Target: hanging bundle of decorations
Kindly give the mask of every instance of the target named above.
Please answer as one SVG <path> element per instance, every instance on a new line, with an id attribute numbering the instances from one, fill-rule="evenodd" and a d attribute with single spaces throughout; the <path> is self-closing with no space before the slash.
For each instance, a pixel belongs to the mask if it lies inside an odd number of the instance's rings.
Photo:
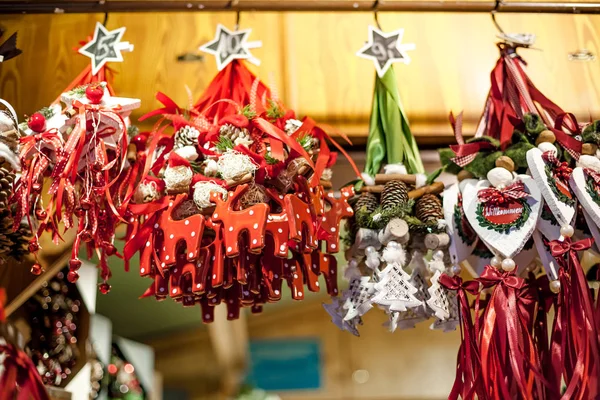
<path id="1" fill-rule="evenodd" d="M 13 194 L 14 184 L 17 174 L 20 170 L 19 153 L 19 133 L 17 116 L 12 106 L 0 98 L 0 104 L 4 105 L 7 109 L 0 111 L 0 263 L 4 263 L 11 259 L 21 262 L 27 251 L 28 240 L 31 236 L 31 231 L 25 222 L 14 218 L 15 208 L 9 201 Z"/>
<path id="2" fill-rule="evenodd" d="M 58 243 L 62 238 L 60 231 L 62 225 L 65 231 L 76 230 L 70 263 L 69 281 L 74 282 L 78 277 L 77 271 L 81 265 L 79 254 L 80 245 L 85 243 L 89 258 L 95 253 L 98 257 L 103 281 L 100 286 L 102 292 L 107 293 L 110 287 L 106 281 L 110 276 L 107 257 L 116 253 L 114 242 L 116 224 L 122 221 L 130 196 L 119 185 L 130 168 L 127 156 L 129 141 L 128 132 L 130 125 L 128 117 L 132 110 L 140 106 L 140 100 L 115 97 L 109 83 L 102 81 L 107 75 L 106 61 L 122 61 L 121 50 L 132 49 L 128 43 L 120 41 L 126 28 L 108 31 L 98 22 L 93 38 L 79 49 L 80 53 L 91 57 L 91 64 L 83 72 L 52 105 L 32 114 L 21 128 L 25 135 L 20 140 L 19 158 L 22 165 L 22 173 L 15 185 L 13 200 L 16 206 L 15 219 L 15 230 L 22 217 L 26 219 L 34 234 L 29 243 L 29 251 L 36 256 L 40 248 L 39 238 L 45 230 L 51 234 L 54 242 Z M 32 268 L 33 273 L 38 274 L 42 272 L 40 264 L 36 263 Z"/>
<path id="3" fill-rule="evenodd" d="M 353 214 L 348 202 L 353 192 L 351 188 L 344 188 L 339 199 L 325 189 L 331 188 L 331 167 L 338 155 L 329 149 L 329 144 L 340 147 L 311 118 L 297 119 L 293 110 L 287 110 L 265 85 L 256 78 L 239 59 L 251 58 L 245 39 L 249 30 L 231 32 L 219 24 L 216 40 L 202 47 L 216 55 L 221 70 L 195 105 L 183 110 L 161 92 L 156 96 L 165 106 L 143 117 L 161 116 L 151 135 L 141 142 L 145 150 L 137 155 L 145 160 L 144 173 L 129 209 L 134 221 L 127 234 L 124 256 L 127 261 L 138 251 L 140 255 L 140 274 L 154 281 L 144 296 L 153 296 L 160 300 L 170 297 L 186 306 L 200 304 L 204 323 L 213 321 L 214 306 L 225 302 L 230 320 L 238 318 L 241 307 L 250 307 L 253 312 L 260 312 L 264 303 L 281 300 L 283 281 L 290 287 L 293 299 L 300 300 L 305 297 L 305 288 L 312 292 L 320 290 L 319 276 L 323 274 L 328 294 L 337 295 L 337 268 L 334 253 L 339 251 L 340 220 Z M 219 41 L 228 40 L 233 35 L 242 35 L 236 46 L 225 46 Z M 165 133 L 168 126 L 174 130 L 172 135 Z M 214 49 L 228 49 L 232 54 Z"/>
<path id="4" fill-rule="evenodd" d="M 579 260 L 578 251 L 589 249 L 597 236 L 600 208 L 595 200 L 600 162 L 596 152 L 599 142 L 595 123 L 582 128 L 573 115 L 566 113 L 538 90 L 525 72 L 525 63 L 515 50 L 521 46 L 512 42 L 498 43 L 500 57 L 491 74 L 491 88 L 474 138 L 465 141 L 462 135 L 462 115 L 451 119 L 458 144 L 440 152 L 444 170 L 458 175 L 459 183 L 444 191 L 444 211 L 451 239 L 450 252 L 452 265 L 460 271 L 459 263 L 466 261 L 477 280 L 463 283 L 458 276 L 442 275 L 441 284 L 459 296 L 463 338 L 459 353 L 456 379 L 450 398 L 517 398 L 522 399 L 571 398 L 595 398 L 598 394 L 600 359 L 594 301 Z M 467 292 L 475 295 L 474 316 L 466 297 Z M 555 318 L 550 330 L 548 315 L 553 307 Z M 479 300 L 482 293 L 487 293 L 487 301 Z"/>
<path id="5" fill-rule="evenodd" d="M 349 287 L 340 298 L 325 306 L 336 326 L 357 335 L 362 315 L 376 304 L 389 315 L 388 329 L 393 332 L 397 327 L 408 328 L 435 315 L 434 329 L 454 330 L 457 322 L 456 303 L 436 281 L 447 268 L 449 259 L 444 250 L 448 244 L 441 201 L 437 194 L 443 190 L 443 183 L 428 184 L 419 152 L 401 103 L 394 70 L 390 66 L 393 61 L 410 62 L 406 51 L 415 46 L 401 43 L 403 29 L 388 34 L 370 26 L 370 40 L 357 54 L 373 60 L 377 71 L 367 146 L 366 166 L 359 187 L 361 193 L 351 199 L 354 215 L 349 221 L 349 250 L 346 254 L 348 261 L 345 276 L 349 281 Z M 383 53 L 376 51 L 382 46 L 390 51 Z"/>

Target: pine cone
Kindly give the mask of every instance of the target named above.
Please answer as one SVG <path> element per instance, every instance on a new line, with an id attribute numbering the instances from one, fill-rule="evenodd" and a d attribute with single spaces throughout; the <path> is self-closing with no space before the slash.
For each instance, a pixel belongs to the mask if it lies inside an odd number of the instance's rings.
<path id="1" fill-rule="evenodd" d="M 11 257 L 17 261 L 22 261 L 23 257 L 29 252 L 28 248 L 29 240 L 32 236 L 31 230 L 28 224 L 24 223 L 21 223 L 17 231 L 12 231 L 7 237 L 12 243 L 8 256 Z"/>
<path id="2" fill-rule="evenodd" d="M 7 207 L 7 200 L 11 197 L 13 189 L 13 183 L 15 179 L 15 174 L 4 167 L 0 167 L 0 208 L 4 208 Z"/>
<path id="3" fill-rule="evenodd" d="M 226 124 L 220 127 L 219 134 L 222 136 L 224 136 L 234 141 L 239 138 L 244 138 L 248 136 L 248 133 L 246 129 L 242 129 L 230 124 Z"/>
<path id="4" fill-rule="evenodd" d="M 374 194 L 366 192 L 368 193 L 362 193 L 354 205 L 355 215 L 359 211 L 364 212 L 370 214 L 374 212 L 377 208 L 379 206 L 379 202 Z"/>
<path id="5" fill-rule="evenodd" d="M 443 219 L 443 213 L 442 204 L 440 200 L 437 195 L 431 194 L 425 194 L 419 199 L 417 201 L 415 205 L 415 215 L 420 221 L 424 223 L 437 222 L 438 219 Z"/>
<path id="6" fill-rule="evenodd" d="M 408 190 L 407 186 L 404 182 L 400 181 L 390 181 L 385 184 L 381 196 L 381 205 L 384 210 L 388 210 L 401 205 L 405 204 L 408 200 Z"/>
<path id="7" fill-rule="evenodd" d="M 198 139 L 200 132 L 196 128 L 189 126 L 184 126 L 178 130 L 175 134 L 174 139 L 174 145 L 175 149 L 187 146 L 193 146 L 198 144 Z"/>
<path id="8" fill-rule="evenodd" d="M 12 152 L 16 154 L 17 152 L 19 140 L 18 134 L 16 129 L 12 129 L 12 130 L 5 131 L 0 133 L 0 142 L 4 143 Z"/>

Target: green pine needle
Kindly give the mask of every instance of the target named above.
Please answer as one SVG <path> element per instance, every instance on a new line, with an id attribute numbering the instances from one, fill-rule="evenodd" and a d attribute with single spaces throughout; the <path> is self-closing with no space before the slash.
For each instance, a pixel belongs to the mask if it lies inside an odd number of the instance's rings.
<path id="1" fill-rule="evenodd" d="M 196 173 L 201 173 L 202 171 L 202 164 L 198 162 L 194 161 L 190 161 L 190 166 L 193 172 Z"/>
<path id="2" fill-rule="evenodd" d="M 269 99 L 269 107 L 266 111 L 266 114 L 268 118 L 272 119 L 276 119 L 280 118 L 284 116 L 284 112 L 283 111 L 275 101 L 271 99 Z"/>
<path id="3" fill-rule="evenodd" d="M 47 120 L 53 117 L 54 115 L 54 110 L 51 108 L 49 107 L 45 107 L 39 110 L 39 111 Z"/>
<path id="4" fill-rule="evenodd" d="M 256 116 L 256 112 L 252 111 L 250 105 L 246 105 L 241 111 L 242 115 L 243 115 L 249 120 L 251 120 L 255 118 Z"/>
<path id="5" fill-rule="evenodd" d="M 222 153 L 234 148 L 234 142 L 229 138 L 225 136 L 221 135 L 215 145 L 215 148 Z"/>
<path id="6" fill-rule="evenodd" d="M 270 165 L 274 165 L 280 162 L 279 160 L 273 157 L 270 153 L 266 153 L 265 156 L 265 161 Z"/>
<path id="7" fill-rule="evenodd" d="M 85 90 L 86 92 L 87 85 L 83 85 L 81 86 L 75 87 L 75 88 L 68 92 L 68 94 L 73 96 L 82 97 L 85 95 Z"/>
<path id="8" fill-rule="evenodd" d="M 296 140 L 304 149 L 308 151 L 312 148 L 312 141 L 313 137 L 309 134 L 303 134 L 305 135 L 298 136 Z"/>
<path id="9" fill-rule="evenodd" d="M 127 134 L 130 139 L 131 139 L 138 135 L 139 133 L 140 132 L 138 127 L 134 125 L 130 125 L 127 129 Z"/>

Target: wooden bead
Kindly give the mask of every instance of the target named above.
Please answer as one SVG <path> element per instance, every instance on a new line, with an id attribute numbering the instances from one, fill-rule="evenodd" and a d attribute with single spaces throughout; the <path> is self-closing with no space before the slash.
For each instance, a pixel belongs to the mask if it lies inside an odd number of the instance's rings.
<path id="1" fill-rule="evenodd" d="M 510 157 L 506 156 L 500 156 L 495 162 L 496 167 L 504 168 L 513 173 L 515 169 L 515 165 L 513 161 Z"/>
<path id="2" fill-rule="evenodd" d="M 545 130 L 541 132 L 536 140 L 536 145 L 538 145 L 543 142 L 554 143 L 556 140 L 555 134 L 551 131 L 549 130 Z"/>
<path id="3" fill-rule="evenodd" d="M 595 155 L 597 150 L 598 150 L 598 146 L 596 144 L 590 143 L 584 143 L 582 146 L 582 154 L 587 155 Z"/>
<path id="4" fill-rule="evenodd" d="M 474 178 L 474 175 L 470 172 L 466 170 L 463 169 L 458 173 L 457 178 L 459 182 L 464 180 L 466 179 L 470 179 Z"/>

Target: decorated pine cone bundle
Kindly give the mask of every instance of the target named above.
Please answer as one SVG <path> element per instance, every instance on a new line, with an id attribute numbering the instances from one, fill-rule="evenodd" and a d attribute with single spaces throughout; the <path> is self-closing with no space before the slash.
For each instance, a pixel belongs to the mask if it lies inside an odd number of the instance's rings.
<path id="1" fill-rule="evenodd" d="M 389 210 L 394 208 L 405 204 L 408 200 L 408 187 L 404 182 L 395 180 L 394 181 L 390 181 L 385 184 L 381 196 L 381 205 L 383 210 Z"/>
<path id="2" fill-rule="evenodd" d="M 198 139 L 200 132 L 195 128 L 191 126 L 187 125 L 177 130 L 174 136 L 174 148 L 182 148 L 188 146 L 194 146 L 198 143 Z"/>
<path id="3" fill-rule="evenodd" d="M 434 223 L 438 220 L 443 218 L 443 210 L 441 201 L 437 195 L 431 194 L 426 194 L 417 200 L 415 207 L 415 215 L 421 222 L 426 223 Z"/>
<path id="4" fill-rule="evenodd" d="M 10 257 L 17 261 L 21 261 L 28 251 L 27 247 L 29 238 L 31 237 L 31 231 L 28 225 L 22 222 L 16 230 L 13 229 L 14 222 L 11 211 L 5 208 L 0 211 L 0 263 L 6 262 Z"/>

